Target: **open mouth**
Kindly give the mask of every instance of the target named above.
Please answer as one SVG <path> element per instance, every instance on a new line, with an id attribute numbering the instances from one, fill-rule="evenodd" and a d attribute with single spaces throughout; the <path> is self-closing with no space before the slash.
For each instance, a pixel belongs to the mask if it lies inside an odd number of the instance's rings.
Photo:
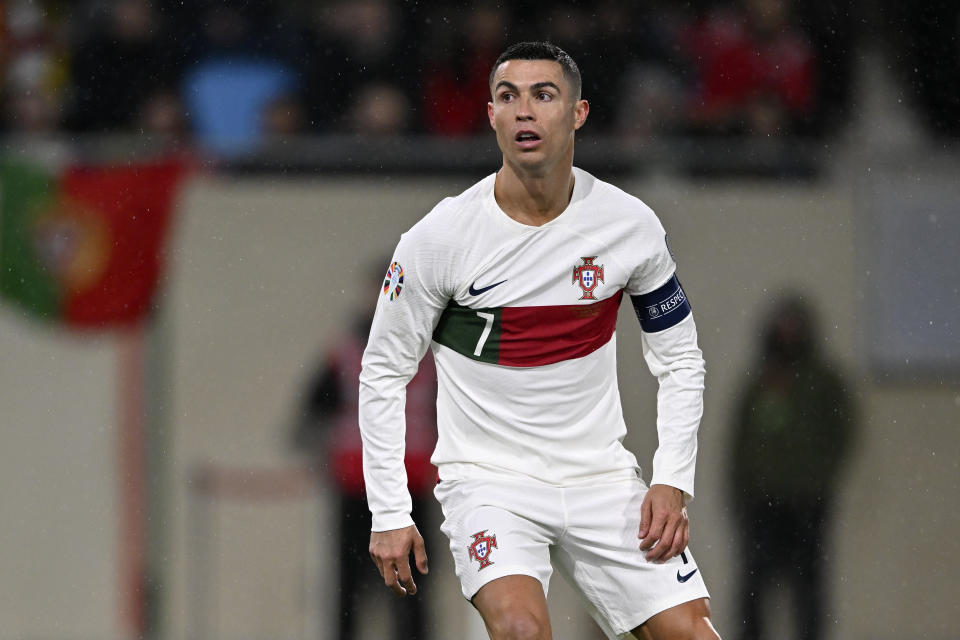
<path id="1" fill-rule="evenodd" d="M 541 139 L 539 135 L 531 131 L 519 131 L 515 137 L 515 141 L 522 146 L 535 146 Z"/>

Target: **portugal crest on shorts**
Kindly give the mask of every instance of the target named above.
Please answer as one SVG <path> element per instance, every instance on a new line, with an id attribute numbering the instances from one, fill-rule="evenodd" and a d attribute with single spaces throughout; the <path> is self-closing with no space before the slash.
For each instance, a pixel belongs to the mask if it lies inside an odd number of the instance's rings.
<path id="1" fill-rule="evenodd" d="M 593 261 L 598 257 L 593 255 L 592 257 L 582 257 L 583 264 L 578 266 L 573 266 L 573 278 L 572 282 L 579 285 L 583 292 L 580 300 L 596 300 L 593 291 L 599 283 L 604 282 L 604 269 L 603 265 L 595 265 Z"/>
<path id="2" fill-rule="evenodd" d="M 492 564 L 492 560 L 490 560 L 490 556 L 492 549 L 497 547 L 496 535 L 486 535 L 486 529 L 472 535 L 474 541 L 468 547 L 468 552 L 470 560 L 477 560 L 480 564 L 478 571 Z"/>

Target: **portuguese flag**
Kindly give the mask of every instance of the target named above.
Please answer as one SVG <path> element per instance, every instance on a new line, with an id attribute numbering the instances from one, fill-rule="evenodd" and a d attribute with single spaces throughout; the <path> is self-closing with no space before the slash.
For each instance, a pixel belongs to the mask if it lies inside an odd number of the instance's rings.
<path id="1" fill-rule="evenodd" d="M 86 328 L 134 325 L 147 314 L 161 272 L 163 247 L 182 170 L 178 162 L 110 167 L 70 167 L 57 176 L 34 165 L 0 160 L 0 298 L 17 304 L 33 315 L 73 327 Z"/>

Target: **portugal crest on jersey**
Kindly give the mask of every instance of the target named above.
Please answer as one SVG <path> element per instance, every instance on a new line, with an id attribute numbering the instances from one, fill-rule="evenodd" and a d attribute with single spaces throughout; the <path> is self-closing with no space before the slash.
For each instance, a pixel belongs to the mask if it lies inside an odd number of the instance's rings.
<path id="1" fill-rule="evenodd" d="M 486 535 L 486 529 L 472 535 L 474 541 L 468 547 L 468 552 L 470 560 L 477 560 L 480 564 L 478 571 L 492 564 L 490 557 L 493 548 L 497 547 L 496 535 Z"/>
<path id="2" fill-rule="evenodd" d="M 603 265 L 596 265 L 592 262 L 598 257 L 596 255 L 591 257 L 582 257 L 583 264 L 578 266 L 573 266 L 573 278 L 572 282 L 579 285 L 583 293 L 579 300 L 596 300 L 593 291 L 599 283 L 604 282 L 604 269 Z"/>

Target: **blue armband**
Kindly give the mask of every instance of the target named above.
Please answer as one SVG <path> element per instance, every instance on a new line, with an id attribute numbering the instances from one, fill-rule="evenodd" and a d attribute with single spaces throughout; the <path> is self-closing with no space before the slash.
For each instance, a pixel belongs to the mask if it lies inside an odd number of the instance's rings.
<path id="1" fill-rule="evenodd" d="M 679 323 L 691 313 L 691 307 L 677 278 L 674 274 L 663 286 L 651 292 L 642 295 L 630 296 L 643 331 L 649 333 L 655 333 L 669 328 Z"/>

